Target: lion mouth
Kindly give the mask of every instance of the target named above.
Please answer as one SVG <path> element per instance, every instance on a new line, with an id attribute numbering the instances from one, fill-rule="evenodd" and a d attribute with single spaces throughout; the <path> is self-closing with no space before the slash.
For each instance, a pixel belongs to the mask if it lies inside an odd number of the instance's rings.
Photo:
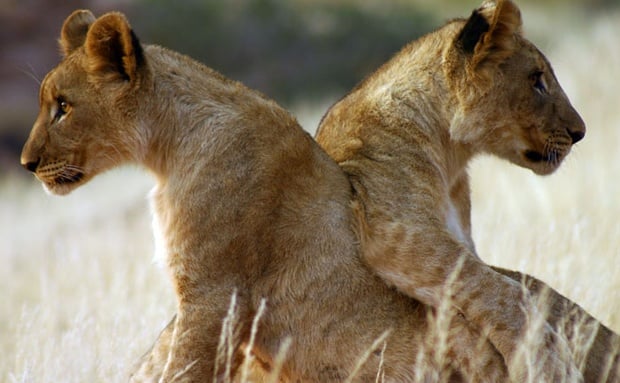
<path id="1" fill-rule="evenodd" d="M 534 163 L 541 163 L 543 162 L 552 165 L 559 165 L 563 158 L 563 154 L 561 152 L 554 150 L 550 150 L 543 153 L 538 151 L 532 150 L 528 150 L 524 152 L 524 157 L 530 161 Z"/>
<path id="2" fill-rule="evenodd" d="M 546 150 L 542 152 L 534 150 L 528 150 L 523 153 L 523 157 L 532 165 L 528 167 L 538 174 L 549 174 L 555 171 L 560 165 L 566 154 L 564 151 L 558 150 Z"/>
<path id="3" fill-rule="evenodd" d="M 524 153 L 525 158 L 526 158 L 530 161 L 536 163 L 545 161 L 546 163 L 546 156 L 542 153 L 537 151 L 531 150 L 529 150 Z"/>
<path id="4" fill-rule="evenodd" d="M 44 189 L 52 194 L 64 195 L 74 189 L 76 185 L 81 183 L 85 179 L 86 175 L 79 166 L 62 166 L 59 172 L 57 165 L 53 167 L 49 166 L 52 169 L 43 168 L 34 175 L 44 184 Z"/>
<path id="5" fill-rule="evenodd" d="M 54 183 L 57 185 L 66 185 L 76 183 L 82 180 L 84 176 L 84 173 L 79 171 L 74 171 L 72 172 L 65 172 L 54 179 Z"/>

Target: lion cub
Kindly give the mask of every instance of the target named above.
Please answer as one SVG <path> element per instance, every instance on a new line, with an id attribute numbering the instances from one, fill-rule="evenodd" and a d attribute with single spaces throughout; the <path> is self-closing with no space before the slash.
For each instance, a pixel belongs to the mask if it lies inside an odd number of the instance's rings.
<path id="1" fill-rule="evenodd" d="M 547 324 L 541 330 L 541 345 L 538 350 L 520 350 L 529 318 L 535 318 L 532 306 L 521 302 L 529 300 L 520 284 L 521 274 L 492 268 L 478 258 L 471 235 L 470 198 L 467 170 L 468 161 L 479 153 L 491 153 L 541 174 L 549 174 L 557 168 L 575 143 L 585 137 L 584 123 L 563 92 L 546 57 L 522 35 L 520 11 L 512 1 L 486 2 L 467 19 L 454 20 L 438 30 L 410 44 L 331 108 L 324 117 L 317 133 L 317 141 L 348 175 L 354 190 L 354 206 L 358 218 L 362 252 L 365 262 L 390 285 L 432 307 L 439 307 L 447 294 L 453 308 L 480 330 L 488 333 L 489 339 L 506 360 L 512 381 L 578 381 L 582 378 L 563 339 Z M 603 326 L 589 334 L 597 339 L 587 361 L 581 356 L 579 362 L 590 382 L 604 379 L 615 359 L 614 369 L 618 368 L 618 350 L 612 352 L 612 343 L 620 344 L 617 336 Z M 594 324 L 594 319 L 556 292 L 551 291 L 550 322 L 557 326 L 574 309 Z M 534 353 L 538 372 L 528 367 L 522 351 Z M 529 277 L 530 287 L 545 285 Z"/>
<path id="2" fill-rule="evenodd" d="M 381 376 L 385 382 L 411 382 L 418 379 L 501 382 L 508 378 L 501 355 L 458 315 L 443 329 L 447 347 L 442 354 L 426 341 L 434 332 L 427 319 L 432 309 L 390 288 L 363 263 L 359 253 L 350 201 L 353 197 L 347 176 L 285 110 L 266 98 L 184 56 L 157 46 L 141 45 L 123 15 L 110 12 L 97 19 L 88 11 L 76 11 L 64 22 L 60 42 L 65 57 L 45 78 L 40 89 L 40 111 L 20 160 L 53 194 L 67 194 L 104 171 L 126 163 L 137 163 L 152 172 L 158 182 L 152 196 L 157 242 L 165 255 L 178 302 L 176 320 L 159 344 L 165 362 L 150 369 L 152 375 L 135 378 L 163 382 L 204 382 L 224 379 L 242 363 L 237 350 L 250 339 L 253 318 L 267 299 L 251 352 L 269 367 L 284 343 L 291 342 L 282 367 L 281 381 L 328 383 L 351 379 L 356 382 L 374 382 Z M 234 327 L 221 355 L 217 353 L 221 330 L 233 296 L 236 302 Z"/>

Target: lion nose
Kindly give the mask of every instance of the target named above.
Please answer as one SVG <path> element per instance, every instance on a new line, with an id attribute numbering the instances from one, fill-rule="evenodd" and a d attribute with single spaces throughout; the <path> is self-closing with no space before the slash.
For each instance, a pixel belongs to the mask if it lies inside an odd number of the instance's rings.
<path id="1" fill-rule="evenodd" d="M 34 161 L 30 161 L 22 162 L 22 166 L 27 170 L 34 173 L 36 170 L 40 162 L 40 159 L 38 158 Z"/>
<path id="2" fill-rule="evenodd" d="M 560 107 L 559 110 L 561 117 L 560 119 L 562 124 L 565 126 L 566 131 L 571 139 L 573 145 L 583 139 L 586 133 L 586 124 L 576 110 L 570 105 L 565 105 L 564 108 Z"/>
<path id="3" fill-rule="evenodd" d="M 581 140 L 582 140 L 585 135 L 585 130 L 577 130 L 573 131 L 569 130 L 568 132 L 572 140 L 573 145 Z"/>

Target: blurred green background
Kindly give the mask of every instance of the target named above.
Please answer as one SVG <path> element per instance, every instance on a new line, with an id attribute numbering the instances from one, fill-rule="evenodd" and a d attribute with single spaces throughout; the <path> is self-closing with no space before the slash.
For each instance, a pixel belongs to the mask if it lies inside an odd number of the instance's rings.
<path id="1" fill-rule="evenodd" d="M 221 0 L 192 0 L 176 1 L 154 0 L 86 0 L 78 1 L 0 0 L 0 180 L 8 174 L 27 174 L 18 167 L 19 153 L 37 113 L 38 83 L 59 60 L 57 40 L 62 22 L 73 9 L 89 8 L 99 15 L 112 9 L 125 12 L 142 43 L 156 43 L 187 54 L 230 77 L 261 91 L 285 106 L 329 98 L 336 100 L 409 41 L 441 24 L 450 17 L 467 16 L 480 2 L 476 0 Z M 590 15 L 604 12 L 620 6 L 620 0 L 579 0 L 533 1 L 517 1 L 524 11 L 528 7 L 546 8 L 542 14 L 582 22 Z M 526 31 L 534 24 L 525 19 Z"/>

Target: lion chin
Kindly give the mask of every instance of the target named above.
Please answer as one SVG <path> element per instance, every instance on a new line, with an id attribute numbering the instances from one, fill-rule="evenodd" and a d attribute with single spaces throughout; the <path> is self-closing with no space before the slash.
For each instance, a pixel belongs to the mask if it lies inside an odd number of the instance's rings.
<path id="1" fill-rule="evenodd" d="M 41 180 L 43 189 L 47 194 L 52 195 L 64 196 L 69 194 L 80 186 L 86 183 L 82 175 L 77 179 L 70 181 L 64 178 L 56 179 L 51 181 L 47 181 Z"/>
<path id="2" fill-rule="evenodd" d="M 84 171 L 77 167 L 68 166 L 59 168 L 53 173 L 46 171 L 44 167 L 34 173 L 36 178 L 41 182 L 45 192 L 51 195 L 67 195 L 80 186 L 88 182 L 91 177 L 88 177 Z"/>
<path id="3" fill-rule="evenodd" d="M 568 154 L 569 150 L 565 151 L 549 150 L 542 152 L 534 150 L 528 150 L 523 153 L 524 163 L 522 166 L 531 169 L 536 175 L 549 175 L 555 172 L 560 166 Z"/>

